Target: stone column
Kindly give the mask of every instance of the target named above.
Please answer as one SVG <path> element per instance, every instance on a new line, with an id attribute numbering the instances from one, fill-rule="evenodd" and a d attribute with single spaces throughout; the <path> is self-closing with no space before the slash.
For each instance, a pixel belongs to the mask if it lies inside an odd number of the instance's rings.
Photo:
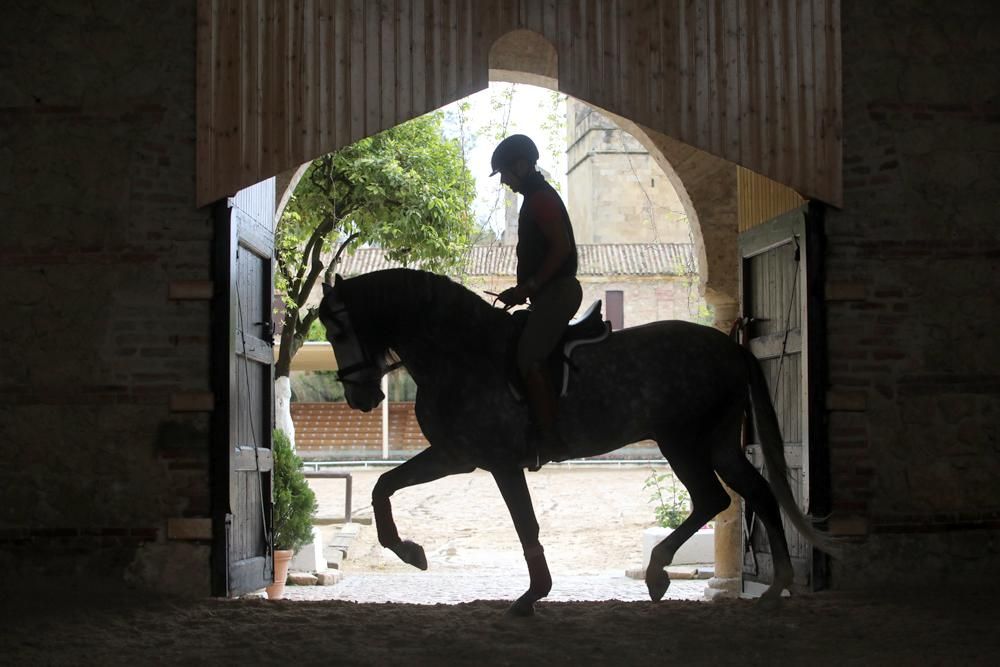
<path id="1" fill-rule="evenodd" d="M 705 597 L 709 599 L 738 597 L 740 590 L 742 562 L 741 545 L 741 512 L 740 498 L 726 486 L 731 499 L 730 507 L 715 517 L 714 547 L 715 551 L 714 577 L 708 581 Z M 713 308 L 716 328 L 728 333 L 739 312 L 739 304 L 732 298 L 707 289 L 705 297 L 707 303 Z"/>

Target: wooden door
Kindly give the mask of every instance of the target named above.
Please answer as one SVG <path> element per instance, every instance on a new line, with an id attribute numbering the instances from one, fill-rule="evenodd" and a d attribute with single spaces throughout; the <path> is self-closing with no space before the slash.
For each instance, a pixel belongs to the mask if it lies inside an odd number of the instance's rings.
<path id="1" fill-rule="evenodd" d="M 246 189 L 216 206 L 215 306 L 213 321 L 213 366 L 216 401 L 213 428 L 213 594 L 230 597 L 263 588 L 273 581 L 272 504 L 273 357 L 272 316 L 275 179 L 269 179 Z"/>
<path id="2" fill-rule="evenodd" d="M 823 415 L 822 347 L 821 210 L 816 205 L 802 207 L 740 234 L 742 313 L 746 323 L 745 342 L 761 362 L 782 431 L 790 485 L 800 508 L 806 513 L 824 511 L 828 502 L 827 467 L 821 419 Z M 770 547 L 763 527 L 750 510 L 744 507 L 743 593 L 757 595 L 772 581 L 773 569 Z M 786 519 L 783 519 L 794 570 L 794 589 L 814 590 L 825 585 L 826 562 Z M 756 430 L 748 425 L 746 455 L 759 471 L 764 467 Z"/>

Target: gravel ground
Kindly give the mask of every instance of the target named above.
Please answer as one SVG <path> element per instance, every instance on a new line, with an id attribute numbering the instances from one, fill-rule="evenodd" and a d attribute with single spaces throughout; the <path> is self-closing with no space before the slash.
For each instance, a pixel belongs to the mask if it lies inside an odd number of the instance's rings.
<path id="1" fill-rule="evenodd" d="M 418 572 L 377 543 L 374 525 L 363 525 L 342 566 L 344 581 L 330 587 L 287 587 L 286 597 L 299 600 L 338 599 L 366 602 L 450 603 L 486 599 L 515 599 L 528 585 L 522 553 L 510 517 L 491 476 L 481 470 L 402 490 L 393 496 L 393 513 L 402 536 L 424 545 L 429 563 L 428 572 Z M 527 476 L 554 584 L 550 600 L 647 600 L 645 583 L 624 577 L 626 569 L 641 564 L 641 532 L 652 525 L 653 509 L 643 484 L 652 469 L 647 466 L 572 465 L 550 466 Z M 319 518 L 326 520 L 343 518 L 344 480 L 310 479 L 319 501 Z M 370 490 L 384 469 L 350 469 L 353 476 L 352 501 L 356 516 L 370 517 Z M 667 594 L 672 599 L 702 599 L 705 580 L 677 580 Z M 340 525 L 326 526 L 327 540 Z"/>

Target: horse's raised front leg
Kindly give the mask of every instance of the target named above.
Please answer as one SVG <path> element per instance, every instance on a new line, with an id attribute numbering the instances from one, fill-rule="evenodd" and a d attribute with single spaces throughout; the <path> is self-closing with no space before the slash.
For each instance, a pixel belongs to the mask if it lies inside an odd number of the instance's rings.
<path id="1" fill-rule="evenodd" d="M 510 469 L 492 473 L 510 513 L 523 550 L 530 577 L 529 589 L 512 604 L 507 613 L 518 616 L 528 616 L 534 614 L 534 603 L 550 593 L 552 583 L 543 548 L 538 539 L 539 529 L 523 470 L 519 469 Z"/>
<path id="2" fill-rule="evenodd" d="M 424 550 L 418 543 L 401 539 L 392 515 L 390 496 L 400 489 L 429 482 L 450 475 L 474 470 L 474 466 L 456 461 L 440 453 L 432 447 L 424 450 L 407 461 L 380 476 L 372 490 L 372 507 L 379 541 L 381 545 L 393 551 L 401 560 L 422 570 L 427 570 L 427 562 Z"/>

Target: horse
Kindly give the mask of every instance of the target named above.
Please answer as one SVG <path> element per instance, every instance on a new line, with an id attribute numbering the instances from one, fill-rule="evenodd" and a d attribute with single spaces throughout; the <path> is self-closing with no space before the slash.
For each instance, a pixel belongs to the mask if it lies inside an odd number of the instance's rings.
<path id="1" fill-rule="evenodd" d="M 400 489 L 479 468 L 491 473 L 510 513 L 529 572 L 529 589 L 510 606 L 508 613 L 527 617 L 552 586 L 525 475 L 524 455 L 530 416 L 527 406 L 517 401 L 509 386 L 508 346 L 516 332 L 515 317 L 445 276 L 401 267 L 325 282 L 318 314 L 338 363 L 338 376 L 350 408 L 371 411 L 385 398 L 380 388 L 381 376 L 399 365 L 405 366 L 417 385 L 415 416 L 430 446 L 378 478 L 371 496 L 378 541 L 405 562 L 424 571 L 428 565 L 422 546 L 400 537 L 392 516 L 390 497 Z M 817 547 L 831 553 L 835 548 L 830 537 L 816 528 L 797 506 L 788 483 L 780 429 L 758 360 L 746 349 L 716 329 L 683 321 L 662 321 L 612 332 L 603 342 L 578 348 L 573 354 L 574 371 L 568 394 L 560 400 L 557 426 L 574 458 L 598 455 L 641 440 L 653 439 L 693 502 L 689 517 L 653 549 L 644 577 L 651 600 L 660 601 L 671 583 L 666 569 L 678 548 L 699 528 L 729 506 L 730 498 L 719 478 L 741 496 L 764 524 L 772 551 L 775 576 L 762 598 L 775 600 L 792 584 L 793 572 L 779 508 L 783 508 L 792 524 Z M 770 483 L 749 462 L 739 447 L 743 419 L 752 409 L 769 475 Z"/>

